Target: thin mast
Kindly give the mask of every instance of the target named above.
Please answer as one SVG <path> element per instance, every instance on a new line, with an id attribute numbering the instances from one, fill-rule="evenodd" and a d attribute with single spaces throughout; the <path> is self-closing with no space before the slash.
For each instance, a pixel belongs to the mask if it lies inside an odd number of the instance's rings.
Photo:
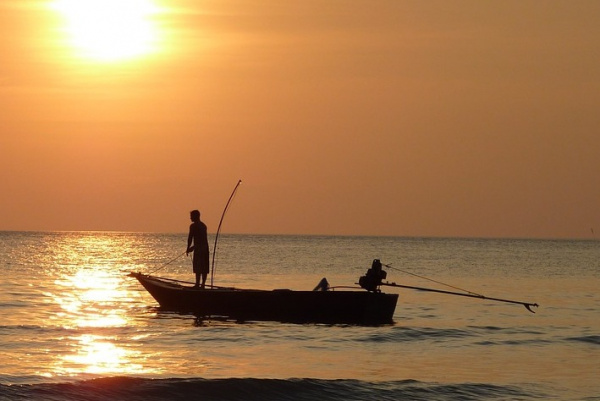
<path id="1" fill-rule="evenodd" d="M 221 216 L 217 231 L 215 236 L 215 240 L 213 248 L 213 255 L 211 271 L 211 287 L 213 284 L 214 277 L 215 261 L 217 250 L 217 244 L 220 232 L 221 227 L 226 213 L 231 202 L 238 188 L 242 181 L 241 178 L 237 183 L 232 192 L 228 200 Z"/>

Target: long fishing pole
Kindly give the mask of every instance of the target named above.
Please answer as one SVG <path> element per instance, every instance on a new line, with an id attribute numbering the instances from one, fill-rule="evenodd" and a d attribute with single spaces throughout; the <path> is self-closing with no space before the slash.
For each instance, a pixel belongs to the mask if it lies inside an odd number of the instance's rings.
<path id="1" fill-rule="evenodd" d="M 461 296 L 481 299 L 502 302 L 518 304 L 523 305 L 529 312 L 536 313 L 530 308 L 540 306 L 536 303 L 525 302 L 512 300 L 489 297 L 483 295 L 471 293 L 462 293 L 450 291 L 433 289 L 420 287 L 410 286 L 393 283 L 384 282 L 380 284 L 382 285 L 417 290 L 445 294 Z"/>
<path id="2" fill-rule="evenodd" d="M 215 261 L 217 250 L 217 244 L 220 232 L 221 227 L 226 213 L 233 198 L 238 188 L 242 181 L 241 178 L 237 183 L 232 192 L 227 202 L 220 219 L 217 231 L 215 236 L 215 240 L 213 248 L 213 255 L 211 271 L 211 287 L 213 284 L 215 268 Z"/>

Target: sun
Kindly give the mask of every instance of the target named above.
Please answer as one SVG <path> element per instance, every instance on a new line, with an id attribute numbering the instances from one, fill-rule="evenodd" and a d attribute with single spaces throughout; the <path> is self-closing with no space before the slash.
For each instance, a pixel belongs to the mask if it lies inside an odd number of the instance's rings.
<path id="1" fill-rule="evenodd" d="M 125 60 L 139 57 L 154 52 L 157 41 L 158 31 L 152 18 L 158 11 L 158 7 L 149 0 L 55 0 L 52 4 L 52 8 L 60 13 L 65 18 L 65 30 L 71 43 L 77 50 L 78 55 L 89 59 L 106 62 Z"/>

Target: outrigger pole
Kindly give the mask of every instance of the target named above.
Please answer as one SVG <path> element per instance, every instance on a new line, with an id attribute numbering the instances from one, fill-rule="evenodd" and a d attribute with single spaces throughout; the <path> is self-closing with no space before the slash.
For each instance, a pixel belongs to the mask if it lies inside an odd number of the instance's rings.
<path id="1" fill-rule="evenodd" d="M 382 282 L 380 285 L 402 288 L 411 289 L 422 291 L 432 292 L 444 294 L 454 295 L 468 297 L 501 302 L 511 303 L 523 305 L 529 312 L 535 313 L 530 307 L 536 307 L 540 306 L 536 303 L 533 303 L 518 301 L 496 298 L 483 296 L 484 295 L 469 293 L 470 294 L 450 291 L 441 290 L 419 287 L 396 284 L 397 283 Z"/>
<path id="2" fill-rule="evenodd" d="M 379 292 L 379 286 L 386 286 L 410 289 L 444 294 L 461 296 L 487 300 L 518 304 L 523 305 L 530 312 L 535 313 L 530 307 L 538 307 L 537 303 L 524 302 L 497 298 L 487 297 L 483 295 L 475 293 L 434 280 L 390 266 L 389 264 L 383 265 L 380 260 L 375 259 L 371 267 L 367 272 L 365 276 L 360 277 L 358 285 L 370 292 Z M 463 293 L 451 291 L 404 285 L 382 281 L 387 277 L 387 272 L 382 269 L 382 265 L 408 274 L 459 290 L 464 291 Z"/>
<path id="3" fill-rule="evenodd" d="M 215 240 L 213 248 L 213 255 L 211 271 L 211 287 L 213 286 L 215 259 L 217 251 L 217 244 L 222 223 L 226 213 L 233 198 L 240 184 L 241 184 L 242 180 L 240 179 L 237 183 L 232 192 L 228 200 L 221 216 L 217 231 L 215 236 Z"/>

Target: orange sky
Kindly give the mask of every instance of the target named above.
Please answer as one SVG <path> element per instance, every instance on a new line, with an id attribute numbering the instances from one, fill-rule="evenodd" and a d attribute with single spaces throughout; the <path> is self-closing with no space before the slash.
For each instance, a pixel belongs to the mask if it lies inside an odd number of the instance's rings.
<path id="1" fill-rule="evenodd" d="M 238 179 L 244 180 L 223 227 L 224 232 L 426 236 L 547 237 L 591 238 L 600 230 L 600 23 L 599 1 L 404 1 L 400 0 L 300 1 L 275 0 L 241 1 L 154 0 L 155 10 L 144 18 L 153 35 L 148 52 L 133 58 L 107 61 L 90 58 L 85 48 L 77 47 L 68 17 L 48 1 L 0 0 L 0 230 L 106 230 L 186 232 L 189 210 L 199 207 L 210 230 L 214 232 L 226 201 Z M 99 25 L 95 32 L 110 32 L 110 27 Z"/>

